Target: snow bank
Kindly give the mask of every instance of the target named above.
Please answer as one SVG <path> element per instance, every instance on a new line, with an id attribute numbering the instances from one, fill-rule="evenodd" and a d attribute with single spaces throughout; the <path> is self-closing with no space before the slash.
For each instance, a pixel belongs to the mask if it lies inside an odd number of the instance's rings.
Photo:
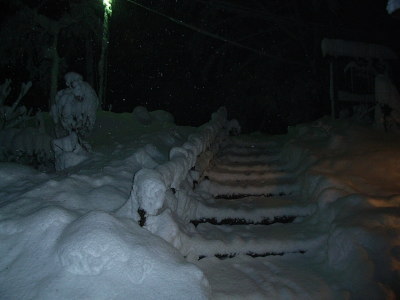
<path id="1" fill-rule="evenodd" d="M 378 131 L 358 127 L 346 121 L 333 123 L 328 119 L 323 119 L 313 125 L 298 126 L 293 142 L 307 150 L 314 161 L 308 168 L 302 179 L 303 197 L 317 204 L 319 208 L 312 219 L 320 227 L 327 226 L 329 233 L 326 246 L 326 256 L 322 259 L 327 261 L 326 270 L 334 280 L 338 290 L 345 290 L 354 298 L 393 299 L 400 293 L 396 283 L 400 274 L 397 254 L 400 227 L 398 217 L 394 217 L 398 212 L 400 187 L 398 180 L 400 157 L 396 149 L 400 149 L 400 144 L 390 135 L 385 135 Z"/>
<path id="2" fill-rule="evenodd" d="M 120 220 L 105 212 L 93 211 L 81 216 L 57 206 L 47 206 L 29 215 L 9 220 L 2 220 L 0 224 L 0 232 L 2 239 L 0 254 L 3 258 L 0 263 L 0 287 L 2 297 L 10 299 L 158 299 L 207 299 L 208 284 L 202 273 L 194 266 L 185 262 L 175 249 L 158 237 L 151 235 L 131 220 Z M 20 276 L 25 274 L 30 276 Z"/>
<path id="3" fill-rule="evenodd" d="M 117 143 L 108 143 L 106 148 L 96 148 L 87 161 L 78 168 L 54 174 L 45 174 L 26 166 L 9 163 L 0 163 L 0 256 L 0 298 L 11 299 L 207 299 L 209 295 L 209 285 L 202 272 L 194 264 L 189 264 L 173 246 L 139 226 L 135 220 L 114 213 L 130 196 L 133 174 L 144 168 L 153 168 L 168 159 L 168 150 L 178 144 L 195 129 L 179 128 L 174 126 L 166 128 L 163 121 L 154 121 L 148 135 L 133 131 L 129 137 L 133 142 L 124 147 Z M 60 141 L 59 146 L 72 153 L 75 145 L 70 141 Z M 108 129 L 100 117 L 98 126 L 103 126 L 103 135 Z M 121 141 L 119 137 L 115 135 L 115 141 Z"/>

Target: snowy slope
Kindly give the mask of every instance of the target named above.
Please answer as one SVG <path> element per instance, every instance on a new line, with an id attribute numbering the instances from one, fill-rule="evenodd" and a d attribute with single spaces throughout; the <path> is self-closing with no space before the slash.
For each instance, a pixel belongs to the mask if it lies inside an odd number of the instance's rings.
<path id="1" fill-rule="evenodd" d="M 174 126 L 169 117 L 154 117 L 152 122 L 143 122 L 128 114 L 101 113 L 90 141 L 94 151 L 88 159 L 76 167 L 57 173 L 41 173 L 29 167 L 0 162 L 0 298 L 9 299 L 321 299 L 397 299 L 400 295 L 400 179 L 400 137 L 347 122 L 325 119 L 291 128 L 286 136 L 249 135 L 231 138 L 217 155 L 208 154 L 199 159 L 206 169 L 197 179 L 198 183 L 193 190 L 186 180 L 165 192 L 165 209 L 148 218 L 145 228 L 141 228 L 134 219 L 124 217 L 121 208 L 131 196 L 133 177 L 140 169 L 162 169 L 170 157 L 170 149 L 181 146 L 200 129 Z M 282 216 L 296 216 L 292 223 L 264 222 Z M 222 222 L 230 218 L 250 223 L 230 226 Z M 220 259 L 213 255 L 235 253 L 233 258 Z M 249 253 L 267 254 L 259 257 L 250 257 Z M 234 195 L 234 199 L 214 197 Z"/>
<path id="2" fill-rule="evenodd" d="M 74 168 L 59 173 L 43 174 L 29 167 L 8 163 L 0 163 L 0 254 L 2 258 L 0 264 L 0 299 L 200 299 L 207 298 L 208 283 L 201 271 L 193 265 L 186 262 L 176 249 L 158 237 L 152 235 L 132 220 L 118 217 L 113 214 L 129 197 L 134 173 L 144 167 L 152 167 L 167 159 L 168 150 L 175 145 L 180 145 L 195 128 L 179 128 L 162 120 L 154 120 L 151 125 L 143 125 L 130 114 L 117 115 L 103 112 L 98 118 L 95 131 L 90 140 L 94 150 L 89 159 Z"/>

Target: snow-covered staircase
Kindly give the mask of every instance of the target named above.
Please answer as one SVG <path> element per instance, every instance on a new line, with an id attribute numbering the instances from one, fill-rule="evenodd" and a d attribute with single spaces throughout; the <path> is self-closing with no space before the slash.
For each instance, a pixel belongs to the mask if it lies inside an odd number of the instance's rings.
<path id="1" fill-rule="evenodd" d="M 230 258 L 241 255 L 247 255 L 255 257 L 293 253 L 303 254 L 315 250 L 325 241 L 326 237 L 321 230 L 308 221 L 307 217 L 313 214 L 316 209 L 315 205 L 301 198 L 299 190 L 300 185 L 297 179 L 300 171 L 290 162 L 283 160 L 278 146 L 274 144 L 241 143 L 237 142 L 224 145 L 216 156 L 210 168 L 203 175 L 200 184 L 195 188 L 195 192 L 209 193 L 211 196 L 196 210 L 196 218 L 190 221 L 197 229 L 190 234 L 190 245 L 189 255 L 201 259 L 207 257 Z"/>

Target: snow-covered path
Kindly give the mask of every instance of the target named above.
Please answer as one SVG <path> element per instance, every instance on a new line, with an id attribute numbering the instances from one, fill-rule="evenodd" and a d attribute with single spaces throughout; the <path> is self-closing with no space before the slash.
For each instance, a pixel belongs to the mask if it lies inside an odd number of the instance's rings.
<path id="1" fill-rule="evenodd" d="M 262 299 L 292 298 L 303 299 L 333 299 L 337 296 L 331 287 L 331 283 L 323 279 L 321 267 L 315 258 L 327 242 L 328 232 L 324 226 L 316 226 L 311 216 L 316 210 L 316 205 L 304 198 L 299 190 L 298 176 L 301 171 L 298 164 L 286 161 L 281 153 L 281 147 L 274 143 L 251 143 L 239 142 L 230 142 L 221 149 L 210 169 L 206 171 L 199 187 L 200 191 L 207 191 L 214 196 L 203 209 L 198 219 L 192 221 L 197 230 L 191 237 L 192 249 L 191 255 L 200 258 L 196 263 L 205 273 L 211 284 L 213 298 Z"/>
<path id="2" fill-rule="evenodd" d="M 196 246 L 197 254 L 201 257 L 216 255 L 220 257 L 232 257 L 239 254 L 247 254 L 253 256 L 280 255 L 286 253 L 304 253 L 315 248 L 326 239 L 323 229 L 315 227 L 307 222 L 307 217 L 315 211 L 315 205 L 305 201 L 297 190 L 299 185 L 296 178 L 297 170 L 290 170 L 288 162 L 281 160 L 279 148 L 255 144 L 247 145 L 226 145 L 216 157 L 212 166 L 204 175 L 204 181 L 200 183 L 203 190 L 205 185 L 214 197 L 214 203 L 207 205 L 208 209 L 200 219 L 191 222 L 197 225 Z M 201 241 L 206 241 L 204 248 Z M 240 171 L 234 168 L 240 166 Z"/>
<path id="3" fill-rule="evenodd" d="M 400 142 L 397 136 L 349 123 L 325 119 L 291 128 L 286 136 L 266 136 L 259 134 L 226 138 L 219 118 L 200 128 L 181 127 L 155 120 L 152 126 L 139 125 L 130 115 L 120 116 L 106 114 L 99 119 L 98 131 L 90 141 L 95 150 L 86 161 L 64 172 L 42 173 L 30 167 L 0 162 L 0 299 L 11 299 L 334 299 L 397 299 L 400 294 Z M 151 211 L 153 203 L 159 206 Z"/>

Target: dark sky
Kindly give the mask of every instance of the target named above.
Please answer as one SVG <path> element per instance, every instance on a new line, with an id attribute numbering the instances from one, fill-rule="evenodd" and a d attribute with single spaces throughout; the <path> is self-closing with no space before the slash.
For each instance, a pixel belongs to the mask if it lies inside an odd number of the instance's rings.
<path id="1" fill-rule="evenodd" d="M 161 1 L 136 1 L 150 8 L 146 9 L 126 0 L 115 0 L 111 19 L 108 64 L 108 79 L 106 107 L 111 105 L 114 112 L 132 111 L 136 105 L 145 105 L 149 110 L 164 109 L 173 113 L 179 124 L 199 125 L 209 119 L 210 113 L 222 105 L 226 105 L 231 116 L 237 118 L 246 129 L 279 132 L 288 125 L 315 119 L 328 112 L 329 104 L 327 97 L 327 61 L 321 58 L 320 44 L 322 37 L 337 38 L 383 44 L 400 53 L 398 38 L 400 31 L 400 20 L 389 16 L 385 10 L 386 0 L 313 0 L 308 1 L 296 0 L 261 0 L 209 1 L 205 0 Z M 66 34 L 61 37 L 59 52 L 65 55 L 65 71 L 75 70 L 86 76 L 85 41 L 81 38 L 70 41 L 71 37 Z M 71 0 L 44 1 L 21 1 L 33 7 L 42 4 L 40 12 L 57 20 L 70 8 Z M 93 42 L 95 48 L 98 59 L 99 43 Z M 97 22 L 101 22 L 102 15 L 99 9 Z M 179 20 L 193 27 L 186 27 L 175 20 Z M 5 10 L 11 16 L 16 9 Z M 243 47 L 233 45 L 223 39 L 239 44 Z"/>

